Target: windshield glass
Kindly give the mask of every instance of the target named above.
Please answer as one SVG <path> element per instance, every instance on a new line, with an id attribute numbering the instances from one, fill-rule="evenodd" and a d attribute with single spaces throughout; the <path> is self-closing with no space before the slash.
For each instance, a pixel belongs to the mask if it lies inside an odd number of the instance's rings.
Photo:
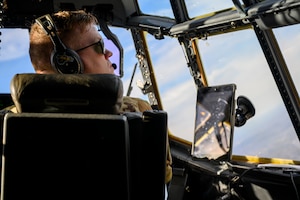
<path id="1" fill-rule="evenodd" d="M 189 0 L 185 0 L 185 2 L 188 12 L 189 18 L 193 18 L 199 16 L 204 15 L 208 13 L 212 13 L 217 11 L 227 9 L 233 7 L 233 4 L 231 0 L 220 0 L 208 1 L 210 0 L 201 1 Z"/>
<path id="2" fill-rule="evenodd" d="M 210 37 L 206 40 L 199 40 L 198 45 L 209 86 L 214 86 L 233 83 L 237 84 L 236 96 L 246 96 L 252 103 L 256 110 L 255 116 L 248 121 L 243 127 L 234 127 L 233 154 L 238 155 L 250 155 L 264 157 L 282 158 L 300 160 L 300 155 L 296 152 L 300 152 L 300 143 L 277 87 L 253 29 L 249 29 L 232 33 L 228 33 Z M 169 127 L 173 135 L 193 142 L 194 134 L 196 90 L 193 80 L 190 75 L 185 59 L 176 39 L 166 39 L 163 41 L 154 40 L 152 36 L 147 36 L 148 43 L 155 70 L 164 108 L 169 114 Z M 298 94 L 300 85 L 299 80 L 296 76 L 300 73 L 300 69 L 297 65 L 299 46 L 294 44 L 299 43 L 300 24 L 292 26 L 274 29 L 274 33 L 282 50 L 292 77 L 294 79 Z M 195 17 L 216 10 L 224 9 L 233 6 L 232 1 L 227 1 L 217 4 L 211 1 L 200 2 L 185 0 L 190 18 Z M 151 6 L 148 6 L 146 12 L 151 13 L 158 14 L 167 9 L 161 6 L 159 10 L 150 11 Z"/>
<path id="3" fill-rule="evenodd" d="M 207 41 L 200 41 L 199 45 L 203 61 L 208 79 L 209 85 L 217 85 L 229 83 L 237 84 L 236 97 L 242 95 L 247 97 L 252 103 L 256 110 L 255 116 L 246 122 L 245 126 L 239 127 L 235 127 L 233 153 L 241 155 L 253 155 L 263 157 L 274 157 L 294 159 L 300 160 L 299 152 L 300 148 L 300 144 L 283 102 L 262 51 L 254 33 L 251 29 L 237 32 L 225 34 L 209 38 Z M 289 67 L 294 69 L 290 72 L 294 72 L 294 76 L 300 72 L 296 67 L 296 58 L 293 54 L 288 56 L 293 64 Z M 292 30 L 295 34 L 300 30 L 299 27 Z M 289 50 L 284 48 L 283 53 L 288 54 Z M 282 37 L 280 42 L 285 43 Z M 283 27 L 280 31 L 285 31 Z M 293 39 L 296 37 L 291 37 L 289 39 Z"/>
<path id="4" fill-rule="evenodd" d="M 29 34 L 27 29 L 0 29 L 1 35 L 0 34 L 1 39 L 0 48 L 0 78 L 1 82 L 0 87 L 0 93 L 10 93 L 10 89 L 9 87 L 11 78 L 17 73 L 25 73 L 29 72 L 33 73 L 34 71 L 32 66 L 30 60 L 28 53 L 29 45 Z"/>

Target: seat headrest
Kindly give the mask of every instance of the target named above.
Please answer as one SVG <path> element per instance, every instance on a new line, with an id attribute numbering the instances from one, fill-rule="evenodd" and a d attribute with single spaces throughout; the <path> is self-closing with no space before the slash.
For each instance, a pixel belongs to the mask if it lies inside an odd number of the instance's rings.
<path id="1" fill-rule="evenodd" d="M 29 73 L 25 74 L 16 74 L 11 81 L 11 95 L 18 112 L 32 112 L 77 113 L 90 113 L 113 114 L 118 113 L 122 103 L 123 93 L 123 85 L 120 77 L 112 74 L 40 74 Z"/>

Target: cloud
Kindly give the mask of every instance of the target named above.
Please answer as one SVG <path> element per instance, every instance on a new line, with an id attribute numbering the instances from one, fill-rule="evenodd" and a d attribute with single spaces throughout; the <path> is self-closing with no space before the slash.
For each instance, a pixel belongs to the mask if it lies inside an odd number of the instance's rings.
<path id="1" fill-rule="evenodd" d="M 0 54 L 0 61 L 7 61 L 19 58 L 28 55 L 29 43 L 29 37 L 28 30 L 26 29 L 0 29 L 1 33 L 2 31 L 0 47 L 1 45 Z"/>
<path id="2" fill-rule="evenodd" d="M 168 122 L 171 132 L 176 135 L 187 140 L 192 141 L 193 137 L 195 120 L 194 115 L 195 117 L 196 88 L 194 91 L 192 88 L 195 88 L 194 82 L 190 79 L 183 82 L 178 87 L 174 87 L 166 92 L 161 94 L 163 99 L 163 104 L 164 110 L 166 110 L 168 114 Z"/>
<path id="3" fill-rule="evenodd" d="M 275 29 L 274 32 L 275 35 L 278 39 L 280 48 L 281 48 L 288 67 L 290 71 L 292 77 L 298 91 L 299 94 L 300 92 L 300 79 L 298 78 L 300 73 L 300 68 L 298 63 L 299 57 L 299 44 L 297 44 L 300 40 L 300 34 L 294 34 L 300 32 L 300 25 L 293 25 L 295 26 L 290 26 L 278 29 Z"/>
<path id="4" fill-rule="evenodd" d="M 185 2 L 189 13 L 189 17 L 193 17 L 205 14 L 219 10 L 226 9 L 234 6 L 232 2 L 230 1 L 218 0 L 214 0 L 214 3 L 212 3 L 208 1 L 202 1 L 186 0 Z"/>

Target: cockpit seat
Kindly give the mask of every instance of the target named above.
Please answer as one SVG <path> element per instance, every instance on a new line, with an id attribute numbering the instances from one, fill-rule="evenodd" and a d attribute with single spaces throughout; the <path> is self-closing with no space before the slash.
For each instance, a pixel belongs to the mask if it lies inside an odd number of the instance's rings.
<path id="1" fill-rule="evenodd" d="M 19 113 L 7 113 L 4 118 L 3 139 L 3 154 L 4 160 L 2 174 L 1 192 L 2 200 L 23 199 L 39 200 L 44 199 L 100 199 L 105 198 L 131 200 L 140 199 L 142 194 L 148 199 L 164 199 L 167 131 L 167 113 L 163 111 L 153 110 L 140 113 L 119 113 L 118 111 L 121 105 L 123 92 L 122 82 L 118 76 L 106 74 L 92 75 L 53 74 L 49 75 L 29 74 L 18 74 L 12 79 L 11 90 L 12 97 Z"/>

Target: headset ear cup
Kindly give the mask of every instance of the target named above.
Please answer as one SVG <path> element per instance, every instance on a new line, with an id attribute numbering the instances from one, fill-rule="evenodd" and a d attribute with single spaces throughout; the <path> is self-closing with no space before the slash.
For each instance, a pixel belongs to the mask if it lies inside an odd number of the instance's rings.
<path id="1" fill-rule="evenodd" d="M 78 74 L 83 73 L 84 69 L 83 70 L 83 65 L 79 55 L 74 51 L 70 49 L 66 49 L 63 51 L 53 51 L 51 55 L 51 64 L 57 72 L 61 73 L 62 74 Z"/>

